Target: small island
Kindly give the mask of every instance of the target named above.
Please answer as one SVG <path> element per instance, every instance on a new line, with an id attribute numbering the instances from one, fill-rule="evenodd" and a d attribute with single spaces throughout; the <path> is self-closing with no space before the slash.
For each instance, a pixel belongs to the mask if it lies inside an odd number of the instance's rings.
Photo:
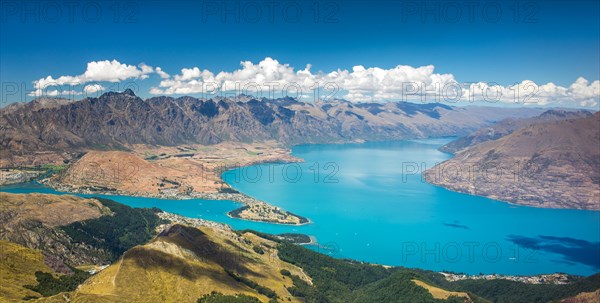
<path id="1" fill-rule="evenodd" d="M 309 220 L 306 218 L 267 204 L 259 202 L 257 203 L 249 204 L 235 210 L 229 212 L 228 216 L 235 218 L 279 224 L 285 224 L 300 225 L 309 223 Z"/>

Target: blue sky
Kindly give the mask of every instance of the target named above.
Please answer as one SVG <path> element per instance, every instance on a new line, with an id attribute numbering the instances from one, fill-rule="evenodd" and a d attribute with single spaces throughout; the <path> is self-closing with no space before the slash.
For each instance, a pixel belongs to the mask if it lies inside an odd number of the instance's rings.
<path id="1" fill-rule="evenodd" d="M 259 62 L 269 57 L 298 70 L 311 63 L 313 72 L 322 71 L 326 73 L 339 69 L 352 71 L 354 66 L 376 67 L 386 70 L 403 64 L 414 67 L 433 65 L 435 74 L 451 74 L 455 80 L 462 82 L 492 82 L 506 87 L 527 79 L 541 85 L 549 82 L 567 88 L 581 76 L 591 82 L 600 79 L 600 7 L 598 1 L 481 2 L 472 7 L 470 1 L 436 2 L 408 1 L 281 1 L 271 10 L 270 1 L 247 2 L 243 1 L 156 1 L 134 2 L 86 1 L 72 7 L 69 1 L 48 3 L 3 1 L 1 18 L 0 75 L 2 82 L 26 83 L 26 89 L 33 90 L 33 81 L 49 76 L 78 75 L 84 72 L 89 62 L 111 60 L 130 65 L 144 63 L 153 67 L 159 66 L 172 76 L 181 73 L 182 68 L 197 67 L 215 72 L 240 70 L 240 61 Z M 141 96 L 150 97 L 149 88 L 158 86 L 161 78 L 152 73 L 147 80 L 135 79 Z M 8 103 L 24 99 L 23 94 L 10 94 L 3 86 L 2 101 Z M 222 13 L 224 9 L 234 10 L 223 20 Z"/>

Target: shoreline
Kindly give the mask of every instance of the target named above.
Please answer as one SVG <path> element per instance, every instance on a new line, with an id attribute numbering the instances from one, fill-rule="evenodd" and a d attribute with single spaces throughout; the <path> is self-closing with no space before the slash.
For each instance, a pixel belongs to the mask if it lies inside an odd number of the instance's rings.
<path id="1" fill-rule="evenodd" d="M 92 195 L 97 194 L 111 196 L 115 195 L 159 199 L 187 200 L 198 199 L 218 201 L 225 200 L 241 204 L 243 205 L 226 213 L 228 217 L 250 221 L 257 222 L 295 226 L 299 226 L 313 223 L 310 219 L 300 215 L 292 213 L 281 208 L 238 191 L 224 180 L 223 175 L 232 170 L 256 165 L 293 163 L 304 162 L 304 159 L 292 156 L 290 147 L 286 147 L 273 157 L 248 160 L 243 165 L 230 163 L 215 167 L 223 169 L 222 171 L 210 169 L 218 183 L 224 184 L 221 188 L 215 188 L 208 192 L 198 191 L 192 187 L 184 188 L 177 188 L 182 184 L 177 184 L 176 188 L 154 189 L 150 187 L 142 187 L 142 191 L 129 190 L 125 187 L 102 183 L 96 184 L 74 179 L 76 183 L 65 181 L 65 174 L 69 174 L 69 167 L 60 173 L 38 178 L 37 182 L 61 192 Z"/>
<path id="2" fill-rule="evenodd" d="M 226 215 L 230 218 L 235 219 L 239 219 L 256 222 L 261 223 L 266 223 L 278 225 L 291 226 L 303 226 L 308 225 L 313 223 L 314 222 L 305 217 L 300 216 L 290 212 L 287 212 L 302 219 L 307 220 L 302 223 L 286 223 L 270 221 L 263 221 L 255 219 L 245 219 L 245 218 L 234 215 L 231 214 L 231 213 L 239 210 L 244 207 L 241 207 L 234 210 L 227 212 Z"/>
<path id="3" fill-rule="evenodd" d="M 445 271 L 439 271 L 438 273 L 443 275 L 446 281 L 453 282 L 467 280 L 505 280 L 517 282 L 521 282 L 526 284 L 547 285 L 564 285 L 572 283 L 569 278 L 578 277 L 584 277 L 582 276 L 567 274 L 559 272 L 533 275 L 516 275 L 494 274 L 485 274 L 471 275 Z"/>
<path id="4" fill-rule="evenodd" d="M 302 245 L 318 245 L 318 242 L 316 237 L 311 235 L 308 235 L 308 236 L 310 240 L 309 242 L 303 243 L 297 243 L 295 244 Z"/>
<path id="5" fill-rule="evenodd" d="M 103 195 L 110 196 L 124 196 L 159 199 L 188 200 L 198 199 L 216 201 L 230 201 L 241 204 L 242 206 L 226 213 L 227 217 L 255 222 L 293 226 L 301 226 L 313 223 L 310 219 L 290 212 L 261 200 L 259 200 L 236 190 L 236 193 L 225 193 L 221 192 L 207 193 L 194 192 L 185 194 L 153 194 L 137 192 L 133 193 L 117 190 L 108 190 L 100 188 L 88 187 L 83 187 L 79 188 L 54 182 L 49 177 L 41 180 L 33 181 L 57 191 L 69 194 Z M 241 212 L 249 208 L 251 209 L 258 206 L 262 209 L 267 209 L 281 215 L 290 220 L 298 221 L 299 223 L 283 221 L 264 217 L 259 214 L 256 218 L 252 218 L 245 216 L 233 215 L 237 212 Z M 10 184 L 14 185 L 27 182 Z"/>
<path id="6" fill-rule="evenodd" d="M 531 204 L 522 204 L 511 201 L 501 199 L 500 197 L 494 197 L 485 195 L 475 194 L 466 191 L 462 191 L 455 188 L 444 186 L 443 184 L 432 182 L 425 174 L 421 173 L 422 180 L 431 185 L 447 190 L 451 192 L 463 194 L 473 196 L 484 198 L 497 202 L 503 203 L 513 207 L 525 207 L 539 209 L 565 210 L 576 211 L 585 211 L 600 212 L 600 208 L 595 209 L 581 208 L 576 208 L 544 206 L 538 206 Z M 430 168 L 424 172 L 426 172 L 434 168 Z M 452 160 L 451 158 L 445 161 Z M 444 163 L 446 161 L 440 163 Z"/>

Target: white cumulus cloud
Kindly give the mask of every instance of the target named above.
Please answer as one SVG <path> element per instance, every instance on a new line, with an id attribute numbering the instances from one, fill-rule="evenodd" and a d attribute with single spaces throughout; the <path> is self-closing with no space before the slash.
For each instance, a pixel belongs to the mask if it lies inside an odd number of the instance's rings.
<path id="1" fill-rule="evenodd" d="M 106 88 L 99 84 L 88 84 L 90 85 L 86 85 L 83 90 L 86 94 L 93 94 L 95 93 L 104 91 L 105 89 Z"/>
<path id="2" fill-rule="evenodd" d="M 242 61 L 238 69 L 231 71 L 213 71 L 195 66 L 182 68 L 178 74 L 170 75 L 160 67 L 153 67 L 143 63 L 136 65 L 128 65 L 115 60 L 89 62 L 85 71 L 79 75 L 42 78 L 34 82 L 35 91 L 30 94 L 35 96 L 68 93 L 82 94 L 73 91 L 73 87 L 59 87 L 65 85 L 87 85 L 83 87 L 83 93 L 95 93 L 106 89 L 99 82 L 117 82 L 134 79 L 146 79 L 152 74 L 157 74 L 161 79 L 158 84 L 150 88 L 149 93 L 155 95 L 211 94 L 221 92 L 235 92 L 226 95 L 232 96 L 239 93 L 265 97 L 288 95 L 303 98 L 310 96 L 320 98 L 341 98 L 353 101 L 400 101 L 462 103 L 517 103 L 523 105 L 537 105 L 597 107 L 600 100 L 600 80 L 590 81 L 581 77 L 569 86 L 561 86 L 551 82 L 539 84 L 528 79 L 508 86 L 484 82 L 468 83 L 461 83 L 451 74 L 436 73 L 433 65 L 416 67 L 405 65 L 400 65 L 390 68 L 355 66 L 350 69 L 338 69 L 330 71 L 312 71 L 311 63 L 299 69 L 266 56 L 261 62 Z"/>
<path id="3" fill-rule="evenodd" d="M 67 86 L 71 87 L 81 85 L 92 82 L 118 82 L 131 79 L 147 79 L 148 75 L 155 72 L 162 76 L 168 76 L 159 68 L 155 69 L 143 63 L 137 66 L 125 64 L 115 60 L 105 60 L 103 61 L 94 61 L 88 63 L 86 69 L 82 74 L 74 76 L 61 76 L 57 78 L 50 76 L 34 81 L 34 86 L 35 90 L 28 95 L 33 96 L 49 95 L 50 92 L 59 91 L 57 87 Z M 88 89 L 98 88 L 93 86 Z"/>
<path id="4" fill-rule="evenodd" d="M 310 64 L 306 65 L 304 69 L 297 70 L 288 64 L 283 64 L 274 59 L 268 57 L 256 64 L 249 61 L 240 62 L 241 68 L 230 72 L 222 71 L 217 73 L 197 67 L 183 68 L 180 74 L 161 81 L 158 87 L 154 87 L 149 91 L 153 94 L 185 94 L 208 93 L 217 89 L 225 91 L 236 90 L 244 93 L 261 92 L 265 94 L 274 90 L 282 92 L 291 91 L 295 92 L 300 91 L 306 93 L 313 91 L 317 87 L 346 92 L 344 97 L 352 100 L 359 101 L 368 98 L 367 94 L 375 93 L 374 98 L 392 99 L 403 93 L 403 84 L 413 82 L 422 83 L 427 90 L 435 89 L 435 84 L 444 84 L 455 80 L 451 74 L 435 74 L 433 66 L 414 67 L 401 65 L 391 69 L 373 68 L 366 68 L 362 66 L 355 66 L 351 71 L 339 69 L 328 73 L 320 72 L 312 73 Z"/>
<path id="5" fill-rule="evenodd" d="M 327 72 L 312 72 L 310 63 L 302 69 L 296 69 L 288 64 L 283 64 L 272 58 L 268 57 L 257 63 L 246 61 L 240 62 L 240 68 L 231 72 L 223 71 L 215 72 L 197 67 L 183 68 L 179 74 L 163 79 L 158 85 L 150 89 L 150 94 L 203 94 L 218 91 L 233 91 L 250 94 L 257 93 L 267 97 L 274 90 L 284 96 L 287 91 L 296 92 L 300 89 L 300 96 L 312 95 L 316 87 L 322 91 L 321 96 L 335 93 L 335 97 L 355 101 L 408 101 L 462 103 L 482 102 L 487 103 L 508 103 L 566 106 L 577 106 L 592 107 L 597 106 L 600 96 L 600 80 L 590 82 L 582 77 L 566 88 L 552 83 L 538 84 L 533 81 L 526 80 L 510 85 L 480 82 L 474 83 L 461 83 L 451 74 L 436 73 L 433 65 L 416 67 L 405 65 L 399 65 L 389 69 L 374 67 L 355 66 L 351 69 L 339 69 Z"/>
<path id="6" fill-rule="evenodd" d="M 526 80 L 516 84 L 507 86 L 493 85 L 481 82 L 468 85 L 463 91 L 463 98 L 478 101 L 482 101 L 492 103 L 500 102 L 507 103 L 513 103 L 525 105 L 537 105 L 572 106 L 593 107 L 597 106 L 600 98 L 600 81 L 597 80 L 591 83 L 584 78 L 580 77 L 572 84 L 568 87 L 559 86 L 551 82 L 544 84 L 536 84 L 534 81 Z"/>
<path id="7" fill-rule="evenodd" d="M 156 66 L 155 71 L 161 78 L 165 79 L 170 77 L 170 75 L 162 70 L 162 68 L 158 67 L 157 68 Z"/>

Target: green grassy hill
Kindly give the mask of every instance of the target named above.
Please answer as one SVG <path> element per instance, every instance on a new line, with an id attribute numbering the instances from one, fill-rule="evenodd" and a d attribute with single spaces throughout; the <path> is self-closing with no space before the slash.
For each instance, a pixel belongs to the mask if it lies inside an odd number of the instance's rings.
<path id="1" fill-rule="evenodd" d="M 52 273 L 54 271 L 43 262 L 43 256 L 41 252 L 10 242 L 0 240 L 0 301 L 14 302 L 30 296 L 39 296 L 39 294 L 25 287 L 25 285 L 31 285 L 36 284 L 36 278 L 35 273 L 38 272 Z"/>

